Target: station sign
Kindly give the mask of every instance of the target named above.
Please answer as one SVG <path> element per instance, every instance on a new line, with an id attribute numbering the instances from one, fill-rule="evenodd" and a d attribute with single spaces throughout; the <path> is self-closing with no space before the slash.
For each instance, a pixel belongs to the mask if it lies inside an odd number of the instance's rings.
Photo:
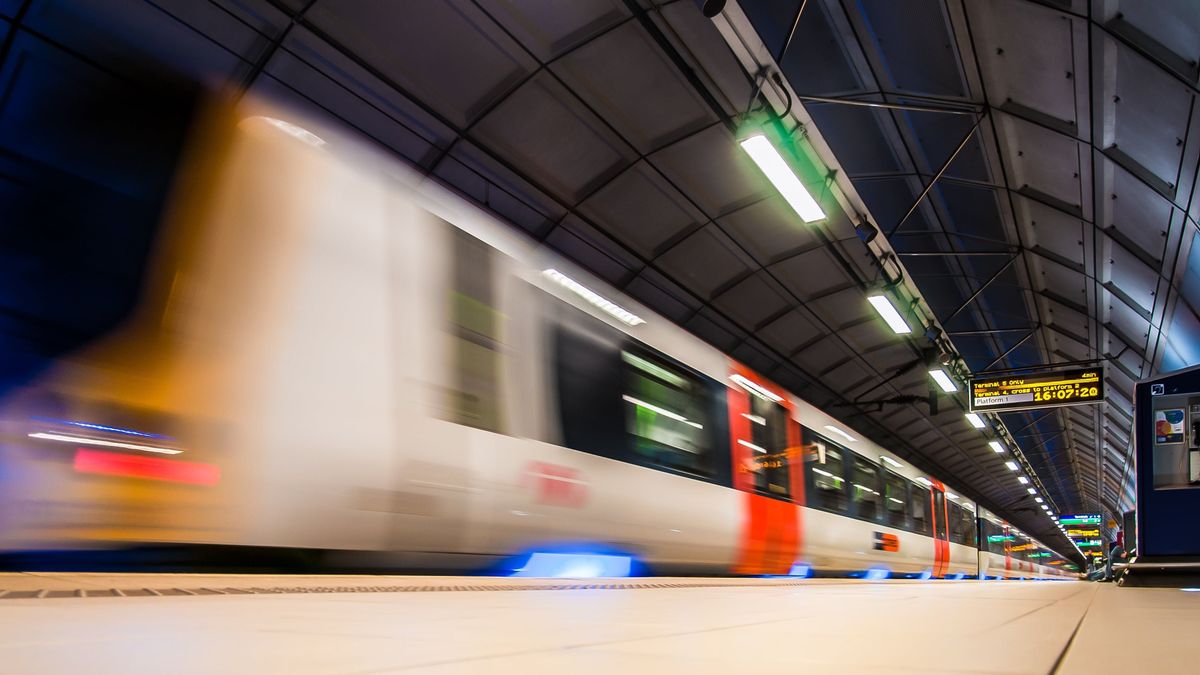
<path id="1" fill-rule="evenodd" d="M 969 408 L 971 412 L 985 412 L 1036 409 L 1103 402 L 1105 393 L 1102 369 L 1092 368 L 1055 371 L 1050 373 L 996 377 L 970 378 Z"/>
<path id="2" fill-rule="evenodd" d="M 1066 515 L 1060 516 L 1059 521 L 1062 525 L 1068 526 L 1073 525 L 1086 526 L 1090 525 L 1098 528 L 1102 521 L 1102 516 L 1099 514 L 1076 514 L 1074 515 Z"/>

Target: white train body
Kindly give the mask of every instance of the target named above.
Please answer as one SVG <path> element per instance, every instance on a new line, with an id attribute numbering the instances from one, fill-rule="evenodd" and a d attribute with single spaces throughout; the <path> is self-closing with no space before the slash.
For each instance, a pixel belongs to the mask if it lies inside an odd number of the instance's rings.
<path id="1" fill-rule="evenodd" d="M 736 363 L 714 348 L 447 191 L 325 130 L 314 129 L 327 143 L 313 146 L 249 115 L 221 144 L 219 168 L 179 205 L 173 238 L 154 276 L 163 292 L 120 331 L 33 382 L 5 407 L 0 549 L 13 550 L 120 543 L 171 542 L 395 553 L 400 564 L 476 568 L 528 552 L 599 547 L 634 557 L 657 571 L 768 574 L 844 573 L 964 577 L 1055 577 L 1065 571 L 976 549 L 976 507 L 839 421 Z M 642 390 L 696 407 L 695 420 L 643 397 Z M 600 396 L 610 384 L 637 382 L 615 401 Z M 603 384 L 588 384 L 592 347 Z M 159 436 L 158 452 L 127 448 Z M 142 411 L 123 418 L 111 410 Z"/>

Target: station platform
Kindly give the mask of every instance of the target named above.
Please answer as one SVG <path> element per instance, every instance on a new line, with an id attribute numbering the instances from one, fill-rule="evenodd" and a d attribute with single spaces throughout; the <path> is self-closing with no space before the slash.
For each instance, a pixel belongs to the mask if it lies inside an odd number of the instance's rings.
<path id="1" fill-rule="evenodd" d="M 522 673 L 688 672 L 1017 673 L 1195 672 L 1200 618 L 1200 593 L 1071 581 L 888 581 L 696 578 L 585 579 L 578 580 L 475 577 L 191 575 L 0 573 L 0 661 L 5 672 L 20 673 Z"/>

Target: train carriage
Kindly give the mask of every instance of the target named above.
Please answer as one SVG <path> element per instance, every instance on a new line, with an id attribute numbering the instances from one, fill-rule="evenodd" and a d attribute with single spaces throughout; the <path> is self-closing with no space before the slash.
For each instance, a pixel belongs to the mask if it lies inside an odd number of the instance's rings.
<path id="1" fill-rule="evenodd" d="M 531 570 L 533 557 L 564 562 L 536 568 L 540 573 L 580 573 L 571 554 L 590 554 L 605 573 L 625 572 L 633 560 L 658 572 L 935 577 L 1054 577 L 1062 570 L 1004 549 L 1000 560 L 985 541 L 997 519 L 845 425 L 462 199 L 338 133 L 244 102 L 235 116 L 219 115 L 180 190 L 152 269 L 145 302 L 118 331 L 69 358 L 18 392 L 4 405 L 0 549 L 13 550 L 160 542 L 291 548 L 329 552 L 388 552 L 391 564 L 446 568 Z"/>

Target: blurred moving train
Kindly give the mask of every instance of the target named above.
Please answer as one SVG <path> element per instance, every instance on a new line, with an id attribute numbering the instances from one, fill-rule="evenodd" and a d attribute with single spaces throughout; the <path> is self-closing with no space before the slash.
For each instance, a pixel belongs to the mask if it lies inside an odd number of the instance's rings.
<path id="1" fill-rule="evenodd" d="M 0 456 L 0 550 L 84 549 L 150 543 L 280 547 L 326 552 L 388 552 L 389 565 L 449 569 L 508 569 L 535 575 L 624 574 L 634 560 L 660 573 L 1052 578 L 1070 576 L 1066 561 L 831 417 L 551 253 L 473 205 L 331 129 L 245 102 L 210 116 L 181 177 L 138 310 L 117 331 L 65 360 L 3 402 Z"/>

